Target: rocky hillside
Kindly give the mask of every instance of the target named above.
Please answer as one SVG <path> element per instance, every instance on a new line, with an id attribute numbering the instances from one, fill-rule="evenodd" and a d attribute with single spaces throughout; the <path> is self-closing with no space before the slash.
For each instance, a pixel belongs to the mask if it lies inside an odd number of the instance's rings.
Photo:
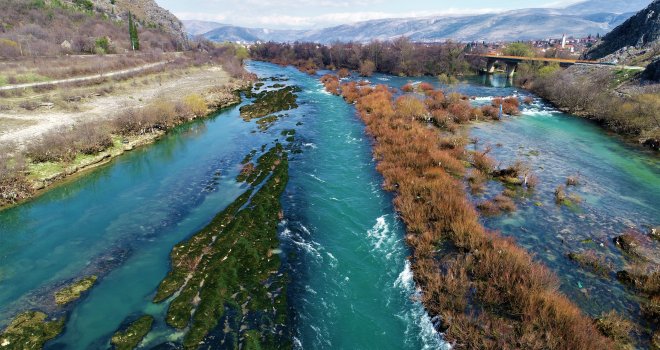
<path id="1" fill-rule="evenodd" d="M 605 36 L 600 43 L 587 53 L 587 58 L 598 59 L 620 52 L 622 54 L 631 47 L 637 50 L 645 49 L 655 45 L 660 38 L 660 0 L 655 0 L 647 7 L 630 18 Z"/>
<path id="2" fill-rule="evenodd" d="M 1 5 L 0 18 L 0 58 L 9 58 L 31 56 L 56 56 L 64 54 L 88 54 L 123 53 L 132 49 L 129 38 L 128 13 L 132 13 L 137 25 L 141 51 L 146 52 L 154 50 L 172 51 L 186 48 L 186 36 L 183 31 L 181 22 L 169 12 L 159 7 L 154 0 L 0 0 Z"/>
<path id="3" fill-rule="evenodd" d="M 127 20 L 129 11 L 136 17 L 141 25 L 151 28 L 157 28 L 166 32 L 183 41 L 186 41 L 183 25 L 179 19 L 167 10 L 162 8 L 153 0 L 90 0 L 94 5 L 94 9 L 98 12 L 108 15 L 117 19 Z M 79 3 L 81 0 L 68 0 L 72 3 Z"/>

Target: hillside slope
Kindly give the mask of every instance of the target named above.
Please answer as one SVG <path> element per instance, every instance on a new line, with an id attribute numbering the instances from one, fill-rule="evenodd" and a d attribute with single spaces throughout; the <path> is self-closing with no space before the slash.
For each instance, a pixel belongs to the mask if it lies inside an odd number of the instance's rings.
<path id="1" fill-rule="evenodd" d="M 655 0 L 647 7 L 604 36 L 601 42 L 587 53 L 588 57 L 594 59 L 602 58 L 626 47 L 634 47 L 637 49 L 647 48 L 657 42 L 660 38 L 660 0 Z"/>
<path id="2" fill-rule="evenodd" d="M 153 0 L 116 0 L 112 1 L 104 0 L 91 0 L 94 5 L 96 11 L 105 14 L 114 14 L 115 18 L 123 20 L 127 20 L 129 11 L 134 15 L 143 26 L 160 29 L 185 42 L 186 36 L 181 21 L 166 9 L 162 8 Z M 73 4 L 78 1 L 72 0 Z"/>
<path id="3" fill-rule="evenodd" d="M 161 8 L 152 0 L 62 0 L 2 0 L 2 11 L 0 11 L 0 57 L 6 58 L 32 56 L 56 56 L 64 54 L 119 53 L 127 52 L 130 48 L 128 29 L 128 12 L 132 13 L 138 28 L 142 52 L 157 49 L 164 51 L 172 51 L 186 47 L 186 37 L 183 31 L 181 22 L 169 12 Z"/>

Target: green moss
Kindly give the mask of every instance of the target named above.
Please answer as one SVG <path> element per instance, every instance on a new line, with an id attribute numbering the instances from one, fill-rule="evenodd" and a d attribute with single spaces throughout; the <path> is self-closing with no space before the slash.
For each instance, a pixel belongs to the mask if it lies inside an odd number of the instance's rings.
<path id="1" fill-rule="evenodd" d="M 587 252 L 573 253 L 569 253 L 568 258 L 576 262 L 584 268 L 588 269 L 597 274 L 603 277 L 609 277 L 611 270 L 611 266 L 602 256 L 598 256 L 595 252 L 591 251 L 585 251 Z"/>
<path id="2" fill-rule="evenodd" d="M 168 309 L 166 322 L 175 328 L 182 329 L 189 327 L 183 341 L 184 347 L 188 349 L 197 348 L 209 333 L 225 322 L 232 326 L 225 328 L 225 336 L 237 342 L 237 347 L 256 349 L 262 348 L 271 349 L 291 348 L 291 343 L 286 328 L 287 317 L 286 296 L 286 277 L 280 272 L 281 262 L 277 252 L 279 245 L 277 226 L 281 209 L 279 200 L 288 180 L 288 161 L 282 146 L 278 144 L 259 158 L 255 172 L 246 177 L 246 182 L 252 185 L 250 190 L 217 216 L 214 221 L 187 241 L 175 247 L 171 255 L 172 269 L 159 288 L 155 301 L 161 301 L 176 294 Z M 263 183 L 257 192 L 249 196 Z"/>
<path id="3" fill-rule="evenodd" d="M 272 125 L 274 125 L 277 120 L 284 116 L 285 115 L 273 115 L 271 116 L 265 117 L 258 120 L 257 123 L 258 126 L 261 131 L 265 131 L 269 129 Z"/>
<path id="4" fill-rule="evenodd" d="M 28 311 L 17 316 L 4 331 L 0 335 L 0 348 L 4 350 L 31 350 L 43 348 L 45 342 L 56 337 L 62 332 L 65 319 L 53 320 L 47 320 L 47 314 L 36 311 Z"/>
<path id="5" fill-rule="evenodd" d="M 67 304 L 80 298 L 81 294 L 85 292 L 91 288 L 97 280 L 97 276 L 89 276 L 78 281 L 56 292 L 55 293 L 55 300 L 57 304 L 61 306 Z"/>
<path id="6" fill-rule="evenodd" d="M 261 183 L 279 161 L 283 149 L 281 144 L 278 144 L 260 157 L 257 161 L 256 167 L 251 163 L 246 164 L 241 172 L 237 177 L 237 182 L 245 182 L 249 184 Z"/>
<path id="7" fill-rule="evenodd" d="M 297 98 L 296 92 L 300 91 L 300 89 L 296 87 L 286 87 L 281 89 L 264 91 L 256 95 L 256 100 L 252 104 L 241 107 L 240 110 L 241 115 L 246 122 L 256 118 L 260 118 L 282 111 L 293 109 L 298 107 L 297 102 L 296 104 Z"/>
<path id="8" fill-rule="evenodd" d="M 294 136 L 296 134 L 296 130 L 294 129 L 285 129 L 287 130 L 283 130 L 281 133 L 282 136 Z"/>
<path id="9" fill-rule="evenodd" d="M 116 350 L 131 350 L 136 348 L 142 340 L 151 330 L 153 325 L 154 319 L 151 315 L 146 315 L 141 317 L 131 324 L 124 330 L 117 331 L 111 338 L 111 342 Z"/>
<path id="10" fill-rule="evenodd" d="M 249 154 L 246 155 L 241 163 L 242 164 L 244 165 L 252 161 L 257 152 L 256 150 L 252 150 Z"/>

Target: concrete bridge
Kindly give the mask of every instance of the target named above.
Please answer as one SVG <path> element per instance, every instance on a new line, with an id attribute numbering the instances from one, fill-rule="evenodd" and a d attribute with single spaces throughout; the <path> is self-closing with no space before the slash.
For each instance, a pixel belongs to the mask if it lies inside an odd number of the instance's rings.
<path id="1" fill-rule="evenodd" d="M 522 62 L 543 62 L 547 64 L 553 63 L 557 63 L 562 67 L 566 68 L 576 64 L 580 64 L 603 65 L 603 64 L 596 61 L 570 59 L 554 58 L 530 57 L 512 56 L 488 54 L 468 54 L 467 56 L 479 57 L 487 60 L 487 64 L 485 72 L 492 75 L 495 71 L 495 64 L 499 62 L 506 64 L 506 73 L 508 77 L 512 77 L 515 73 L 518 64 Z"/>

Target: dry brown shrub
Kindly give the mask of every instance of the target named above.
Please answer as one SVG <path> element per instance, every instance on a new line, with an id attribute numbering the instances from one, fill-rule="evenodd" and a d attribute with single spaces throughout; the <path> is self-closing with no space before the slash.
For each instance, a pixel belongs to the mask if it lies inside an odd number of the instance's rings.
<path id="1" fill-rule="evenodd" d="M 473 113 L 472 112 L 472 108 L 468 101 L 459 100 L 458 102 L 453 102 L 448 105 L 447 109 L 453 117 L 455 122 L 460 123 L 465 123 L 469 122 L 472 118 Z"/>
<path id="2" fill-rule="evenodd" d="M 627 345 L 631 343 L 631 334 L 635 328 L 633 323 L 623 317 L 615 311 L 611 311 L 603 314 L 596 321 L 596 326 L 601 333 L 621 345 Z"/>
<path id="3" fill-rule="evenodd" d="M 343 79 L 349 77 L 351 74 L 349 70 L 345 68 L 341 68 L 337 73 L 338 77 Z"/>
<path id="4" fill-rule="evenodd" d="M 0 206 L 10 205 L 33 196 L 34 190 L 26 175 L 27 169 L 26 161 L 22 153 L 16 151 L 16 146 L 6 144 L 0 147 Z"/>
<path id="5" fill-rule="evenodd" d="M 495 162 L 492 158 L 488 156 L 487 152 L 472 152 L 472 162 L 475 168 L 479 169 L 486 174 L 491 174 L 495 167 Z"/>
<path id="6" fill-rule="evenodd" d="M 418 89 L 426 94 L 428 94 L 434 91 L 434 89 L 433 85 L 427 82 L 423 82 L 419 84 Z"/>
<path id="7" fill-rule="evenodd" d="M 496 107 L 489 105 L 481 107 L 483 116 L 491 119 L 492 120 L 499 120 L 499 111 Z"/>
<path id="8" fill-rule="evenodd" d="M 197 94 L 191 94 L 186 96 L 183 100 L 183 102 L 191 113 L 196 116 L 204 116 L 208 113 L 208 109 L 207 104 L 205 100 L 201 95 Z M 178 106 L 174 105 L 174 111 L 171 111 L 172 106 L 168 104 L 167 109 L 169 110 L 165 113 L 173 113 L 173 115 L 184 116 L 183 114 L 179 114 L 176 107 Z"/>
<path id="9" fill-rule="evenodd" d="M 520 111 L 519 109 L 520 103 L 517 97 L 512 97 L 500 98 L 493 98 L 492 105 L 498 109 L 499 109 L 500 105 L 502 106 L 503 113 L 509 115 L 520 115 Z"/>
<path id="10" fill-rule="evenodd" d="M 339 95 L 340 91 L 339 87 L 340 87 L 339 79 L 337 76 L 330 74 L 326 74 L 321 78 L 321 82 L 323 83 L 326 90 L 330 93 L 334 95 Z"/>
<path id="11" fill-rule="evenodd" d="M 360 92 L 359 91 L 356 83 L 354 82 L 350 82 L 341 85 L 341 91 L 342 95 L 347 102 L 353 104 L 351 103 L 355 103 L 360 96 Z"/>
<path id="12" fill-rule="evenodd" d="M 444 109 L 446 107 L 445 102 L 445 96 L 443 92 L 439 90 L 434 90 L 436 91 L 430 91 L 427 93 L 427 97 L 425 101 L 425 102 L 427 106 L 431 111 Z"/>
<path id="13" fill-rule="evenodd" d="M 74 140 L 71 136 L 72 129 L 69 127 L 61 127 L 46 133 L 42 135 L 40 139 L 35 140 L 27 146 L 27 155 L 34 163 L 51 162 L 69 162 L 75 159 L 77 151 Z"/>
<path id="14" fill-rule="evenodd" d="M 82 153 L 87 155 L 91 155 L 99 153 L 109 148 L 114 144 L 110 135 L 109 126 L 103 123 L 85 122 L 74 127 L 73 134 L 74 132 L 73 138 L 77 150 Z"/>
<path id="15" fill-rule="evenodd" d="M 410 95 L 406 95 L 398 98 L 396 102 L 396 110 L 399 115 L 404 118 L 413 120 L 414 119 L 421 119 L 426 120 L 429 118 L 429 114 L 424 103 L 420 100 L 414 96 Z"/>

